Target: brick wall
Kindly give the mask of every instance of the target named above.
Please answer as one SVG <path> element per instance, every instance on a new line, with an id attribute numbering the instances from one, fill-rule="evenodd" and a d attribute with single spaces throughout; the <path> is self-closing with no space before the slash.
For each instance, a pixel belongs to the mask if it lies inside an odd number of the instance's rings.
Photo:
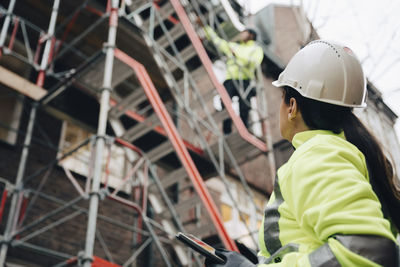
<path id="1" fill-rule="evenodd" d="M 132 254 L 137 247 L 133 247 L 133 233 L 126 229 L 135 225 L 137 214 L 130 208 L 107 199 L 100 202 L 97 229 L 112 256 L 114 262 L 122 265 Z M 87 217 L 86 213 L 81 213 L 70 220 L 32 238 L 27 242 L 69 255 L 76 256 L 84 247 L 86 237 Z M 37 142 L 50 141 L 55 148 L 58 144 L 62 122 L 46 113 L 39 110 L 35 126 L 33 139 L 25 174 L 25 178 L 30 176 L 38 170 L 44 167 L 56 157 L 56 151 Z M 62 202 L 67 202 L 79 196 L 77 192 L 61 168 L 56 165 L 45 179 L 45 172 L 37 176 L 25 185 L 25 188 L 36 190 L 42 182 L 46 179 L 42 186 L 41 192 Z M 18 167 L 24 137 L 20 133 L 16 147 L 0 143 L 0 176 L 14 183 Z M 8 261 L 22 263 L 28 266 L 49 266 L 61 261 L 55 257 L 48 257 L 27 249 L 9 247 Z M 28 199 L 33 205 L 28 208 L 23 226 L 30 223 L 61 206 L 57 203 L 39 196 L 33 204 L 35 193 L 30 193 Z M 68 208 L 18 236 L 22 240 L 28 235 L 39 229 L 75 212 L 75 208 Z M 101 258 L 108 259 L 105 251 L 97 238 L 93 254 Z M 25 132 L 30 109 L 25 105 L 23 117 L 21 123 L 21 130 Z M 8 197 L 5 215 L 0 226 L 1 233 L 3 233 L 11 198 Z M 81 200 L 73 207 L 87 210 L 88 200 Z M 113 218 L 125 227 L 120 227 L 110 223 L 100 217 Z M 82 177 L 78 177 L 79 184 L 83 187 L 86 180 Z M 158 251 L 154 248 L 152 252 L 155 259 L 159 258 Z M 144 262 L 139 261 L 138 266 L 143 266 Z"/>

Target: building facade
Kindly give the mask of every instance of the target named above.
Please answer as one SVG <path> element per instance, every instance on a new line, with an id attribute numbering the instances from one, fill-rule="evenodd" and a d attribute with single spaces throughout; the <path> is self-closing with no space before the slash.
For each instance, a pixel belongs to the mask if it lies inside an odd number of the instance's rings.
<path id="1" fill-rule="evenodd" d="M 226 138 L 222 135 L 221 122 L 232 115 L 235 105 L 222 111 L 217 108 L 221 94 L 221 77 L 216 70 L 224 61 L 212 45 L 203 40 L 206 51 L 196 36 L 202 36 L 202 29 L 195 24 L 196 15 L 214 26 L 217 32 L 227 39 L 234 39 L 245 20 L 240 13 L 240 8 L 229 1 L 183 1 L 181 6 L 175 1 L 107 1 L 55 1 L 51 4 L 38 1 L 4 1 L 1 5 L 3 32 L 0 38 L 1 51 L 0 66 L 0 165 L 2 197 L 0 212 L 2 238 L 0 258 L 11 266 L 67 266 L 86 265 L 92 262 L 109 266 L 202 266 L 202 259 L 176 241 L 174 236 L 179 230 L 192 233 L 214 244 L 227 244 L 230 238 L 257 249 L 257 231 L 262 219 L 264 207 L 273 189 L 275 170 L 290 158 L 292 146 L 280 137 L 278 111 L 282 93 L 271 85 L 296 50 L 318 36 L 297 7 L 269 6 L 248 20 L 247 24 L 255 26 L 259 32 L 265 55 L 257 80 L 258 95 L 252 102 L 252 127 L 250 132 L 236 123 L 232 134 Z M 383 143 L 398 169 L 400 165 L 400 149 L 393 127 L 397 116 L 384 104 L 378 90 L 369 83 L 368 109 L 356 112 Z M 114 61 L 110 63 L 108 53 L 113 53 Z M 106 121 L 101 114 L 103 109 L 107 111 Z M 230 237 L 225 241 L 223 234 L 224 229 Z M 217 209 L 222 216 L 212 214 Z M 92 203 L 97 201 L 99 206 L 94 208 Z M 223 230 L 216 221 L 219 217 Z M 89 223 L 95 217 L 95 225 Z"/>

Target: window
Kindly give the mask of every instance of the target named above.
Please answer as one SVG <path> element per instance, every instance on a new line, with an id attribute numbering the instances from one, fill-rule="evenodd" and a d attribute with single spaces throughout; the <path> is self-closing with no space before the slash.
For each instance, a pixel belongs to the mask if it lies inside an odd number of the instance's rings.
<path id="1" fill-rule="evenodd" d="M 20 120 L 22 112 L 23 106 L 23 96 L 14 91 L 1 86 L 0 87 L 0 139 L 8 143 L 8 144 L 15 145 L 17 140 L 17 131 L 19 130 Z"/>
<path id="2" fill-rule="evenodd" d="M 105 152 L 103 153 L 102 180 L 101 180 L 104 184 L 106 177 L 106 163 L 110 152 L 110 161 L 108 165 L 108 186 L 115 188 L 119 188 L 121 185 L 123 180 L 127 173 L 127 169 L 130 165 L 123 148 L 116 146 L 112 146 L 110 150 L 105 145 Z M 90 132 L 71 123 L 66 121 L 63 122 L 62 132 L 59 146 L 63 154 L 73 149 L 93 135 Z M 89 175 L 91 160 L 91 144 L 89 143 L 82 147 L 74 153 L 61 161 L 60 165 L 76 173 L 86 177 Z M 131 188 L 129 182 L 120 189 L 126 193 L 131 193 Z"/>
<path id="3" fill-rule="evenodd" d="M 232 207 L 226 204 L 221 204 L 221 210 L 223 221 L 226 222 L 232 220 Z"/>

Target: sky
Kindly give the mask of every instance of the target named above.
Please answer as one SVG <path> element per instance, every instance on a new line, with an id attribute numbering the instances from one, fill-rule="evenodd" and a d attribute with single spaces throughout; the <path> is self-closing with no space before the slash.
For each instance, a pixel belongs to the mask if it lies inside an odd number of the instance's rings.
<path id="1" fill-rule="evenodd" d="M 400 117 L 400 82 L 398 78 L 400 74 L 400 20 L 397 18 L 400 13 L 400 1 L 396 0 L 334 0 L 330 1 L 312 0 L 291 0 L 237 0 L 244 3 L 244 7 L 252 13 L 256 12 L 270 3 L 302 5 L 306 14 L 321 38 L 332 40 L 345 44 L 351 48 L 362 62 L 364 71 L 367 77 L 381 92 L 385 103 Z M 400 118 L 395 126 L 397 134 L 400 140 Z"/>

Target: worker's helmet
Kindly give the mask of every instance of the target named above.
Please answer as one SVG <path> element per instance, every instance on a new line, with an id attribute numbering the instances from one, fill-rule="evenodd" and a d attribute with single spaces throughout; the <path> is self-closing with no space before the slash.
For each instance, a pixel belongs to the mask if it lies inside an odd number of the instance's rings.
<path id="1" fill-rule="evenodd" d="M 274 81 L 273 85 L 279 87 L 288 86 L 298 91 L 302 96 L 319 101 L 347 107 L 366 107 L 366 92 L 365 79 L 360 62 L 349 48 L 332 42 L 321 40 L 311 42 L 295 54 L 288 64 L 284 71 L 280 74 L 278 80 Z"/>

